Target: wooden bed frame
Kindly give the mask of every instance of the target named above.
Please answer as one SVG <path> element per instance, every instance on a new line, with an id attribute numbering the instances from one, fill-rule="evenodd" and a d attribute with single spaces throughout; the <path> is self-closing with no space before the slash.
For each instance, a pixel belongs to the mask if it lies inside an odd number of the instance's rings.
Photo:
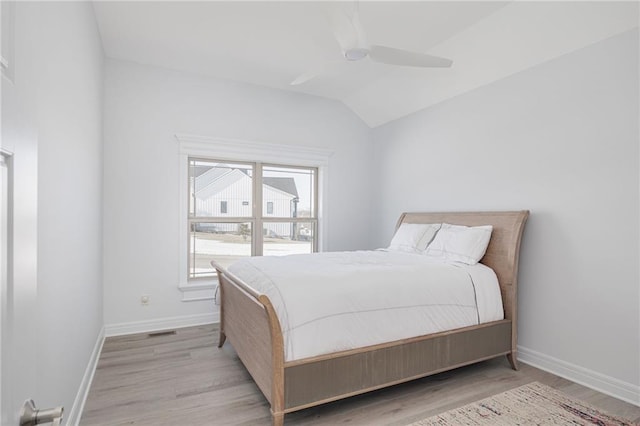
<path id="1" fill-rule="evenodd" d="M 287 413 L 374 390 L 499 356 L 506 355 L 513 369 L 517 369 L 516 343 L 517 331 L 517 273 L 521 237 L 529 211 L 504 212 L 404 213 L 399 219 L 397 226 L 403 223 L 446 223 L 471 226 L 493 225 L 492 237 L 486 253 L 481 262 L 495 270 L 500 285 L 505 315 L 503 320 L 422 336 L 292 361 L 284 361 L 283 338 L 278 318 L 268 297 L 257 292 L 215 262 L 211 262 L 218 272 L 221 299 L 219 348 L 228 338 L 239 357 L 270 404 L 274 426 L 282 426 Z"/>

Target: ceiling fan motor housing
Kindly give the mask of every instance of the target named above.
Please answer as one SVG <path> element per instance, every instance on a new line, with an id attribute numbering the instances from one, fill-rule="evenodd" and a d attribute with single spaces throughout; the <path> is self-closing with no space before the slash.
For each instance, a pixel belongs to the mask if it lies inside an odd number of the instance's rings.
<path id="1" fill-rule="evenodd" d="M 352 61 L 358 61 L 363 59 L 368 56 L 370 51 L 368 48 L 360 47 L 353 47 L 355 48 L 351 48 L 344 51 L 344 56 L 347 60 Z"/>

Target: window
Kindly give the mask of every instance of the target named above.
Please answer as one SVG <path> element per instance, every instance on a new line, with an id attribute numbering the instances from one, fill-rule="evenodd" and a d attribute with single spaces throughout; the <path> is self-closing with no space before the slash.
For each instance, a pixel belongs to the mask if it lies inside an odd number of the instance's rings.
<path id="1" fill-rule="evenodd" d="M 223 265 L 242 256 L 284 254 L 292 247 L 305 252 L 323 250 L 329 221 L 324 200 L 329 179 L 329 161 L 333 152 L 325 149 L 298 145 L 286 145 L 193 135 L 177 134 L 176 139 L 179 145 L 179 192 L 175 206 L 180 221 L 175 224 L 179 230 L 179 244 L 175 251 L 179 261 L 178 286 L 184 302 L 214 300 L 217 278 L 209 262 L 214 258 Z M 207 197 L 195 197 L 191 195 L 192 184 L 204 190 L 205 177 L 200 180 L 199 176 L 215 164 L 218 171 L 230 173 L 232 169 L 240 170 L 250 178 L 251 190 L 244 195 L 232 194 L 209 201 L 210 205 L 200 204 Z M 294 178 L 299 201 L 293 203 L 294 198 L 263 198 L 262 175 L 266 178 L 267 189 L 275 193 L 288 191 L 268 178 Z M 221 214 L 219 201 L 227 201 L 227 214 Z M 220 250 L 226 246 L 225 238 L 235 240 L 225 248 L 234 248 L 235 252 Z M 273 202 L 273 214 L 267 214 L 268 202 Z M 313 198 L 306 198 L 306 192 L 313 193 Z M 201 162 L 192 166 L 192 161 Z M 238 175 L 234 172 L 229 177 Z"/>
<path id="2" fill-rule="evenodd" d="M 241 257 L 250 256 L 310 253 L 317 250 L 318 206 L 318 167 L 272 165 L 255 162 L 231 162 L 217 159 L 188 157 L 189 190 L 188 215 L 188 279 L 211 278 L 216 272 L 209 263 L 213 260 L 225 267 Z"/>

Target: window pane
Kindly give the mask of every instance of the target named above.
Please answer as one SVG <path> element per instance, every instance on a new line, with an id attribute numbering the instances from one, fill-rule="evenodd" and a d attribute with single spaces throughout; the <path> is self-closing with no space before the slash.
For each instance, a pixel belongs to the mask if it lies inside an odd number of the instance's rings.
<path id="1" fill-rule="evenodd" d="M 189 255 L 189 278 L 205 277 L 214 275 L 215 271 L 209 261 L 214 260 L 226 268 L 235 261 L 243 257 L 251 256 L 252 250 L 251 223 L 193 222 L 191 228 L 189 242 L 190 246 Z"/>
<path id="2" fill-rule="evenodd" d="M 313 222 L 304 223 L 298 222 L 271 222 L 269 223 L 264 223 L 263 230 L 263 255 L 268 256 L 273 256 L 295 254 L 312 253 L 314 245 L 315 227 Z"/>
<path id="3" fill-rule="evenodd" d="M 292 168 L 269 166 L 263 167 L 263 215 L 269 215 L 275 217 L 316 217 L 315 210 L 315 190 L 316 168 Z"/>
<path id="4" fill-rule="evenodd" d="M 253 170 L 252 165 L 224 163 L 213 161 L 191 159 L 189 163 L 190 200 L 189 212 L 191 217 L 252 217 L 252 182 Z"/>

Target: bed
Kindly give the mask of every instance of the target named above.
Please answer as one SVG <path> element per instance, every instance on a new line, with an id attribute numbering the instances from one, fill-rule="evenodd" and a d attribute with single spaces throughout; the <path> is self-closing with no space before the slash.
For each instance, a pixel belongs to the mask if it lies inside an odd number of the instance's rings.
<path id="1" fill-rule="evenodd" d="M 282 309 L 265 293 L 216 263 L 212 262 L 217 271 L 220 288 L 220 347 L 228 340 L 270 404 L 273 426 L 284 425 L 284 414 L 378 389 L 499 356 L 506 356 L 512 368 L 517 369 L 517 273 L 521 237 L 529 211 L 502 212 L 405 213 L 398 219 L 397 228 L 404 224 L 445 223 L 468 226 L 492 225 L 493 229 L 486 252 L 480 262 L 493 270 L 498 282 L 503 312 L 502 319 L 421 335 L 414 336 L 311 356 L 292 356 L 281 327 Z"/>

